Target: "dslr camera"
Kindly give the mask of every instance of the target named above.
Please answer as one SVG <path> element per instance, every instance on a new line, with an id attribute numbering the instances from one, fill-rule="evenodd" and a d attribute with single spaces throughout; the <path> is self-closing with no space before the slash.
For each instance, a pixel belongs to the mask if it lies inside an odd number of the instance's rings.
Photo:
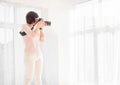
<path id="1" fill-rule="evenodd" d="M 33 28 L 32 26 L 31 31 L 32 29 L 33 31 L 34 27 L 39 21 L 44 20 L 41 18 L 39 18 L 37 22 L 36 22 L 34 26 L 33 24 Z M 51 21 L 44 21 L 46 24 L 46 26 L 51 26 Z M 23 36 L 28 35 L 24 32 L 20 32 L 22 31 L 19 32 L 21 36 Z"/>
<path id="2" fill-rule="evenodd" d="M 51 26 L 51 21 L 44 21 L 46 24 L 46 26 Z M 40 18 L 39 17 L 38 22 L 44 19 Z"/>

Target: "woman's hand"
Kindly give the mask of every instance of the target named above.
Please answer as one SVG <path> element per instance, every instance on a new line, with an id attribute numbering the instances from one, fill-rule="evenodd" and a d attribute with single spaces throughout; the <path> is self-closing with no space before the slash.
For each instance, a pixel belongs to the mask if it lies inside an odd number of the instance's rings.
<path id="1" fill-rule="evenodd" d="M 42 20 L 38 22 L 36 28 L 38 29 L 43 27 L 46 26 L 45 22 Z"/>

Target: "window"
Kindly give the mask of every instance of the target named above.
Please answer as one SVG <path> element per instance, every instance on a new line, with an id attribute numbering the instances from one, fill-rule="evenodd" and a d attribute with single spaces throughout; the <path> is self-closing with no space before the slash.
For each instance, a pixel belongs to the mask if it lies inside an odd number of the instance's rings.
<path id="1" fill-rule="evenodd" d="M 0 15 L 1 17 L 0 22 L 3 23 L 1 22 L 6 23 L 14 23 L 14 9 L 12 5 L 8 5 L 3 3 L 0 3 Z"/>
<path id="2" fill-rule="evenodd" d="M 98 2 L 90 1 L 77 5 L 76 7 L 72 9 L 70 13 L 71 19 L 70 25 L 71 29 L 70 34 L 71 32 L 72 37 L 70 39 L 71 50 L 70 50 L 72 61 L 71 60 L 72 65 L 71 69 L 72 69 L 71 73 L 73 78 L 73 82 L 75 85 L 118 85 L 120 84 L 119 79 L 120 81 L 120 71 L 119 73 L 120 68 L 119 64 L 120 58 L 119 59 L 120 53 L 120 44 L 119 46 L 120 40 L 120 34 L 119 27 L 120 23 L 119 20 L 120 20 L 119 16 L 120 12 L 118 11 L 120 7 L 118 3 L 119 3 L 119 0 L 113 1 L 115 0 L 102 0 L 102 2 Z"/>
<path id="3" fill-rule="evenodd" d="M 14 9 L 12 5 L 8 5 L 3 3 L 0 3 L 0 18 L 1 16 L 0 21 L 0 47 L 1 59 L 0 59 L 2 63 L 1 62 L 2 71 L 0 71 L 0 72 L 2 75 L 0 78 L 4 79 L 0 82 L 0 84 L 7 85 L 13 85 L 14 83 L 13 84 L 14 74 L 14 69 L 13 62 L 14 64 L 13 57 L 14 59 L 13 54 L 14 56 L 13 51 L 13 30 L 10 26 L 10 24 L 13 24 L 14 22 Z"/>

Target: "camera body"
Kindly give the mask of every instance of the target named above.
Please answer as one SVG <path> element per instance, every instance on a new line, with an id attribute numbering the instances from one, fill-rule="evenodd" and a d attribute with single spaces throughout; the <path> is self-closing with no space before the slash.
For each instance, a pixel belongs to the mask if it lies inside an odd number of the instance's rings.
<path id="1" fill-rule="evenodd" d="M 32 29 L 33 31 L 34 27 L 39 21 L 44 20 L 41 18 L 39 18 L 37 22 L 36 22 L 34 26 L 33 24 L 33 28 L 32 26 L 31 31 Z M 46 24 L 46 26 L 51 26 L 51 21 L 44 21 Z M 21 36 L 23 36 L 28 35 L 24 32 L 20 32 L 22 31 L 19 32 Z"/>

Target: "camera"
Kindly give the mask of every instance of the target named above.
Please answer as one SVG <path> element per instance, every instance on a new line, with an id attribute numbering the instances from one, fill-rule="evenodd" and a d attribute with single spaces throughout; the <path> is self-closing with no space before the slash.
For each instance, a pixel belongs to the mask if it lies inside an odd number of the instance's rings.
<path id="1" fill-rule="evenodd" d="M 44 20 L 41 18 L 39 18 L 37 22 L 36 22 L 34 26 L 33 24 L 33 28 L 32 26 L 31 31 L 32 29 L 33 31 L 34 27 L 39 21 Z M 51 21 L 44 21 L 46 24 L 46 26 L 51 26 Z M 20 32 L 22 31 L 19 32 L 21 36 L 23 36 L 28 35 L 24 32 Z"/>
<path id="2" fill-rule="evenodd" d="M 44 21 L 46 24 L 46 26 L 51 26 L 51 21 Z M 40 18 L 39 17 L 38 22 L 44 19 Z"/>

